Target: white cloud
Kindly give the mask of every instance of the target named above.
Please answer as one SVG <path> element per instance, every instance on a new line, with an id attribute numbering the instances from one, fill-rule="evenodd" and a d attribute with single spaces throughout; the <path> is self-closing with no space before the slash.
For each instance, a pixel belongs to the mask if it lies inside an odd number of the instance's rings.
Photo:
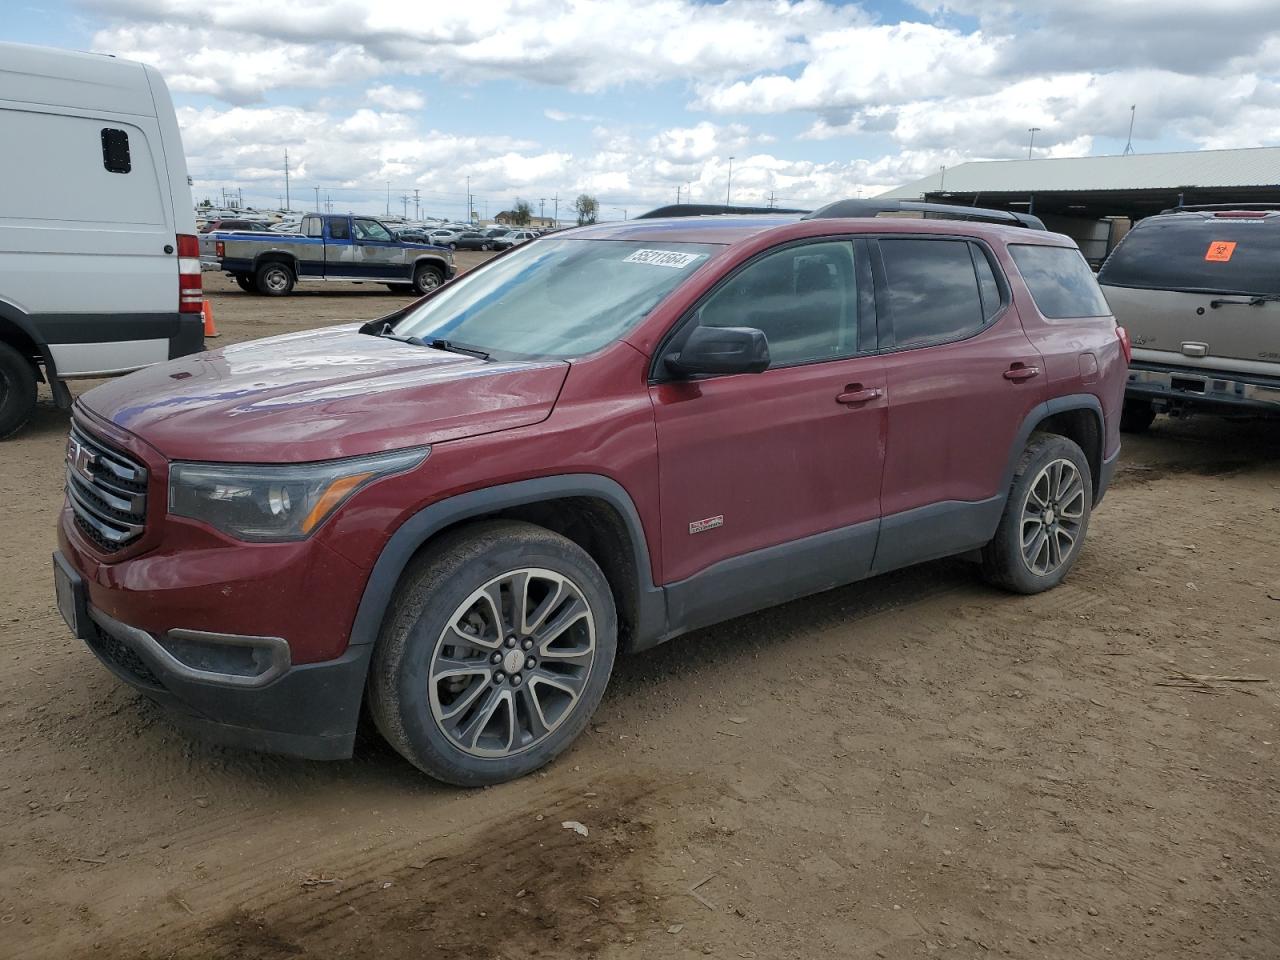
<path id="1" fill-rule="evenodd" d="M 385 84 L 369 88 L 365 92 L 365 99 L 373 105 L 391 110 L 405 111 L 421 110 L 426 104 L 425 98 L 419 91 L 394 86 L 389 84 Z"/>

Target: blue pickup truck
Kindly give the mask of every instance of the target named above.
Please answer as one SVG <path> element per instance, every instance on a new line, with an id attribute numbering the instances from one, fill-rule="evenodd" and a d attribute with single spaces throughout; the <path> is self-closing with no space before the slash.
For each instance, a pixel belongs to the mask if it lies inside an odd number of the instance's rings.
<path id="1" fill-rule="evenodd" d="M 355 215 L 330 215 L 310 214 L 303 218 L 300 234 L 237 232 L 205 234 L 202 259 L 212 267 L 228 273 L 243 290 L 271 296 L 287 296 L 300 281 L 349 281 L 382 283 L 397 291 L 422 295 L 453 277 L 456 273 L 452 252 L 442 247 L 400 239 L 395 232 L 374 218 Z"/>

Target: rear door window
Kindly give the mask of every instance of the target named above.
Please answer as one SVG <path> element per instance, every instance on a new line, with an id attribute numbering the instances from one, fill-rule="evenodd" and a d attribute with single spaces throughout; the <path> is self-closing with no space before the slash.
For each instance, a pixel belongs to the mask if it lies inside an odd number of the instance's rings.
<path id="1" fill-rule="evenodd" d="M 328 221 L 329 235 L 331 239 L 338 240 L 345 240 L 350 239 L 350 235 L 349 222 L 345 219 L 332 219 Z"/>
<path id="2" fill-rule="evenodd" d="M 1048 319 L 1078 318 L 1107 316 L 1111 313 L 1094 276 L 1078 249 L 1073 248 L 1020 244 L 1010 244 L 1009 250 L 1041 314 Z"/>
<path id="3" fill-rule="evenodd" d="M 896 348 L 915 347 L 963 339 L 981 330 L 987 320 L 974 261 L 968 241 L 906 238 L 883 238 L 879 241 Z"/>
<path id="4" fill-rule="evenodd" d="M 1280 296 L 1280 217 L 1267 217 L 1260 212 L 1257 217 L 1210 217 L 1182 214 L 1144 219 L 1130 232 L 1106 261 L 1097 279 L 1104 285 L 1163 290 Z"/>

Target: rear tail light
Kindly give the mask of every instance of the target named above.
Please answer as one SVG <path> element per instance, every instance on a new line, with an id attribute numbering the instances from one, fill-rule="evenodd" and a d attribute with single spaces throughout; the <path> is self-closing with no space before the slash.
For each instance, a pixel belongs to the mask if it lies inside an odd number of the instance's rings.
<path id="1" fill-rule="evenodd" d="M 1132 346 L 1126 329 L 1122 326 L 1117 325 L 1116 332 L 1126 364 L 1131 366 L 1132 358 Z"/>
<path id="2" fill-rule="evenodd" d="M 201 313 L 203 300 L 201 268 L 199 256 L 199 238 L 195 235 L 177 235 L 179 302 L 179 313 Z"/>
<path id="3" fill-rule="evenodd" d="M 225 258 L 225 246 L 223 241 L 216 241 L 215 246 L 216 256 L 220 259 Z"/>

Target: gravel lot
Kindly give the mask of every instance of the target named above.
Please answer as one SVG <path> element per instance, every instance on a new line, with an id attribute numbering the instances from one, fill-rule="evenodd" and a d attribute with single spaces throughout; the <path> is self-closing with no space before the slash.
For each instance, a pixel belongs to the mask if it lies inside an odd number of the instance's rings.
<path id="1" fill-rule="evenodd" d="M 187 739 L 144 699 L 119 684 L 67 633 L 54 608 L 49 570 L 68 418 L 46 402 L 29 430 L 0 449 L 6 547 L 0 561 L 0 957 L 208 958 L 845 957 L 1280 957 L 1280 826 L 1276 763 L 1280 741 L 1280 425 L 1160 419 L 1147 437 L 1128 438 L 1118 481 L 1092 523 L 1088 547 L 1068 583 L 1050 594 L 1024 599 L 991 591 L 963 562 L 934 563 L 721 625 L 621 662 L 597 719 L 574 748 L 540 776 L 465 793 L 432 784 L 373 739 L 359 745 L 354 762 L 315 764 L 215 748 Z M 381 313 L 406 302 L 377 286 L 324 285 L 278 301 L 244 294 L 215 274 L 206 277 L 223 343 Z M 1181 677 L 1265 677 L 1264 682 L 1170 680 Z M 568 819 L 588 825 L 586 838 L 560 826 Z"/>

